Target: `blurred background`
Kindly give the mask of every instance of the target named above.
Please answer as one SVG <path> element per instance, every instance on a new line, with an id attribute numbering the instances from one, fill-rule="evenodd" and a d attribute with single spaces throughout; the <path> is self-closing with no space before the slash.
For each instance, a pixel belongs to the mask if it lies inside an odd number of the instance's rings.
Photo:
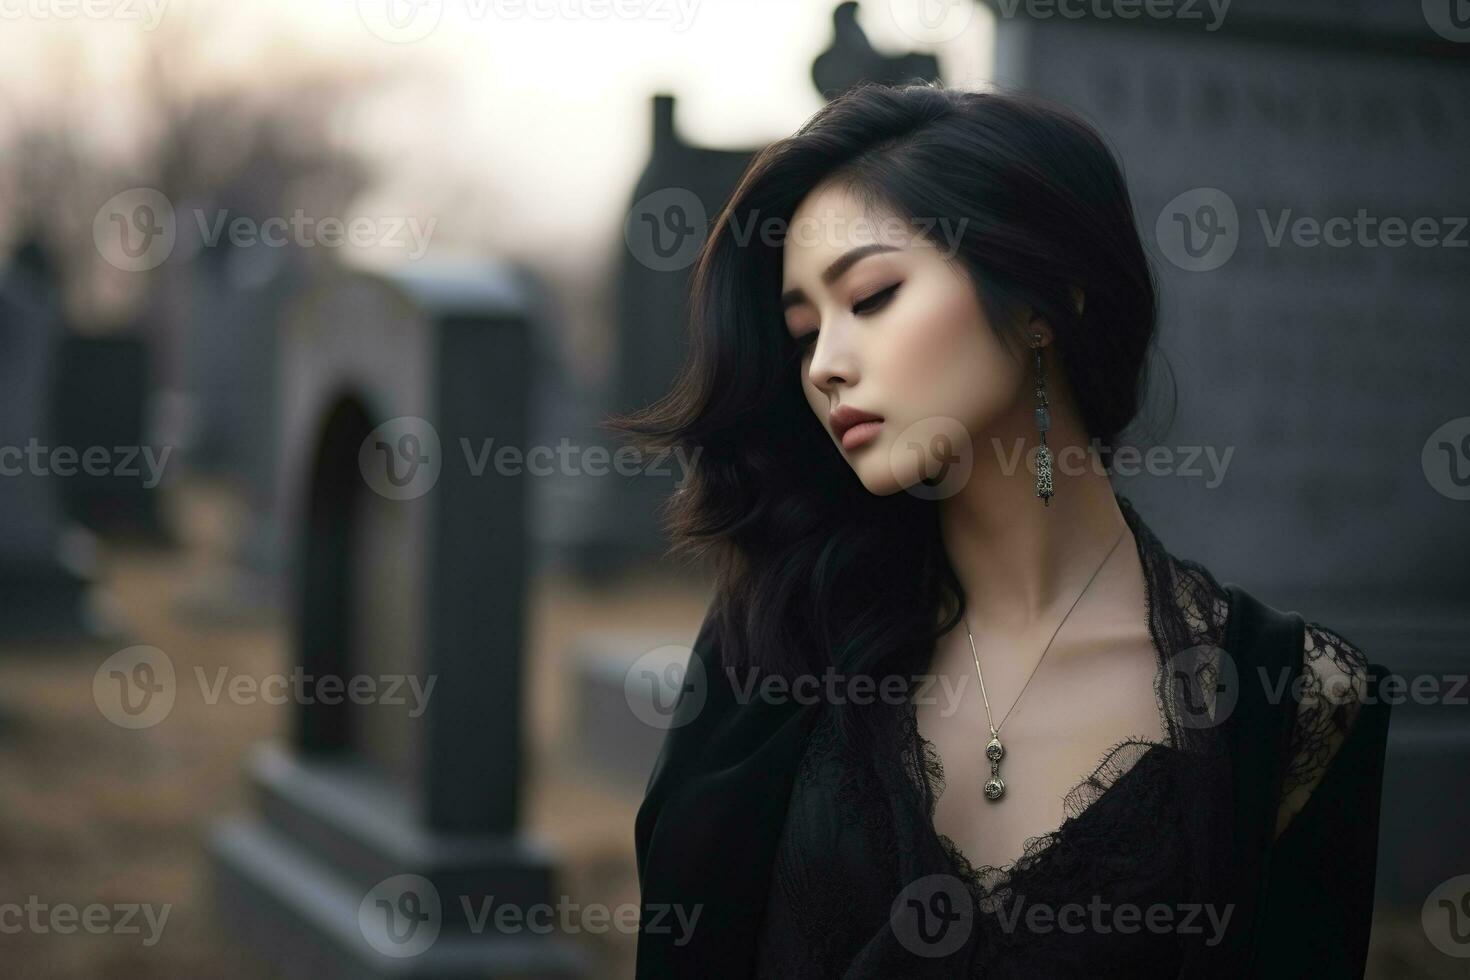
<path id="1" fill-rule="evenodd" d="M 1162 293 L 1160 406 L 1178 405 L 1172 426 L 1137 442 L 1165 454 L 1116 479 L 1172 551 L 1342 634 L 1417 686 L 1395 707 L 1385 782 L 1371 977 L 1463 977 L 1470 966 L 1470 733 L 1465 723 L 1470 535 L 1469 236 L 1470 10 L 1462 1 L 889 0 L 583 0 L 15 0 L 0 14 L 0 720 L 0 960 L 7 975 L 31 977 L 632 976 L 638 901 L 631 828 L 685 657 L 712 594 L 709 569 L 666 559 L 656 509 L 696 460 L 623 451 L 598 422 L 663 394 L 684 355 L 681 306 L 702 235 L 752 156 L 853 83 L 940 78 L 951 86 L 1034 90 L 1072 105 L 1101 127 L 1123 162 Z"/>

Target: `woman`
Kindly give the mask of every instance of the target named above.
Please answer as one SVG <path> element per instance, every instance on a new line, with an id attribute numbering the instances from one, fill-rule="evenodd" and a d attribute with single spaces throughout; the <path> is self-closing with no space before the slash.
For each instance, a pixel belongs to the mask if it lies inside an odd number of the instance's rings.
<path id="1" fill-rule="evenodd" d="M 1118 165 L 1097 133 L 1068 111 L 1032 98 L 924 85 L 852 89 L 754 160 L 712 230 L 694 274 L 692 356 L 670 396 L 617 426 L 648 444 L 700 447 L 702 466 L 669 506 L 675 540 L 717 560 L 718 594 L 701 629 L 635 828 L 644 910 L 637 953 L 639 977 L 1361 976 L 1369 938 L 1387 707 L 1374 693 L 1384 670 L 1332 629 L 1276 609 L 1167 550 L 1107 475 L 1120 434 L 1138 416 L 1156 320 L 1156 291 Z"/>

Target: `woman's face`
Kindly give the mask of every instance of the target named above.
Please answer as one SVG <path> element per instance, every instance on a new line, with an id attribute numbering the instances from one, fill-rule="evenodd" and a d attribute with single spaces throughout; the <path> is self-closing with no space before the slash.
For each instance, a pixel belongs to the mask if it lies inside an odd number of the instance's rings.
<path id="1" fill-rule="evenodd" d="M 787 330 L 803 348 L 799 376 L 808 403 L 869 493 L 886 496 L 929 478 L 941 486 L 950 482 L 957 464 L 968 474 L 975 463 L 981 436 L 998 435 L 1030 407 L 1022 402 L 1028 361 L 1009 354 L 993 334 L 964 266 L 949 259 L 957 234 L 942 234 L 946 224 L 934 221 L 933 243 L 895 219 L 868 213 L 851 193 L 835 187 L 816 188 L 795 211 L 783 249 L 782 301 Z M 855 426 L 845 436 L 830 416 L 841 407 L 881 417 L 880 423 Z"/>

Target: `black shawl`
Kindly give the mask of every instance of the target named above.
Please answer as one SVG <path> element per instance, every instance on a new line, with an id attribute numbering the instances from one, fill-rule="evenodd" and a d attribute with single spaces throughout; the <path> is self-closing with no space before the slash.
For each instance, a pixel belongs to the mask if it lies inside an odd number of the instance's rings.
<path id="1" fill-rule="evenodd" d="M 1366 689 L 1349 728 L 1307 801 L 1278 840 L 1272 837 L 1284 781 L 1293 764 L 1292 731 L 1297 701 L 1279 693 L 1303 673 L 1307 625 L 1298 613 L 1275 610 L 1232 583 L 1224 586 L 1230 600 L 1222 644 L 1238 669 L 1238 695 L 1232 711 L 1216 732 L 1220 762 L 1214 781 L 1226 803 L 1220 832 L 1204 844 L 1199 863 L 1215 869 L 1202 886 L 1204 900 L 1235 905 L 1223 940 L 1213 946 L 1193 945 L 1186 952 L 1185 977 L 1362 977 L 1372 915 L 1379 803 L 1389 706 L 1377 693 L 1385 668 L 1363 661 Z M 809 704 L 737 698 L 718 651 L 715 606 L 710 609 L 694 643 L 690 670 L 702 670 L 701 699 L 679 699 L 635 823 L 635 845 L 643 904 L 637 952 L 637 977 L 750 977 L 793 778 L 816 713 Z M 966 949 L 947 958 L 906 960 L 899 969 L 905 977 L 965 975 Z M 943 866 L 914 864 L 904 869 L 908 881 Z M 692 931 L 683 929 L 672 911 L 676 905 L 685 916 L 699 912 Z"/>

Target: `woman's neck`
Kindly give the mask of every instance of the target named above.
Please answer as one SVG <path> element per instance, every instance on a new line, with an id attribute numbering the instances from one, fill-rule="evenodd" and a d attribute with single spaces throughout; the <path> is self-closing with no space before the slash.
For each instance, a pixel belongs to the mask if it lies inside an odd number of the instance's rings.
<path id="1" fill-rule="evenodd" d="M 1008 474 L 999 467 L 977 466 L 962 492 L 939 502 L 942 541 L 966 595 L 969 622 L 1011 634 L 1026 634 L 1034 625 L 1053 625 L 1079 595 L 1116 541 L 1120 551 L 1126 544 L 1127 522 L 1119 507 L 1110 481 L 1090 452 L 1083 463 L 1079 448 L 1070 452 L 1065 472 L 1054 473 L 1055 492 L 1048 507 L 1035 493 L 1034 480 L 1024 458 L 1018 468 Z"/>

